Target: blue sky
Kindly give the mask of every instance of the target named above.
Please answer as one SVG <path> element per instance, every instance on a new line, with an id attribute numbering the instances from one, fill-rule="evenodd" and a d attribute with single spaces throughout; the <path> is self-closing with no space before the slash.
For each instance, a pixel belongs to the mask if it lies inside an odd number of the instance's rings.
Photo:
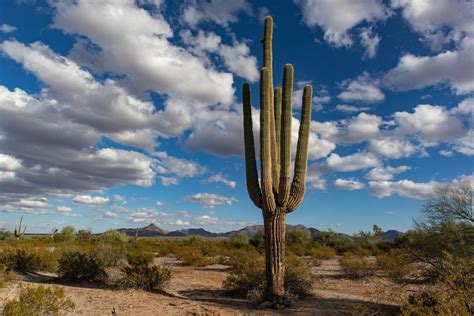
<path id="1" fill-rule="evenodd" d="M 295 84 L 293 129 L 295 146 L 300 112 L 302 87 L 309 82 L 314 88 L 307 190 L 303 204 L 287 218 L 288 222 L 349 233 L 370 229 L 374 223 L 385 229 L 407 230 L 418 215 L 424 198 L 437 186 L 465 180 L 472 181 L 474 146 L 474 30 L 472 2 L 449 0 L 336 1 L 322 0 L 269 1 L 217 0 L 175 2 L 162 0 L 70 1 L 12 1 L 0 1 L 0 227 L 12 229 L 22 214 L 30 232 L 45 232 L 71 224 L 97 232 L 116 227 L 138 227 L 153 222 L 166 230 L 200 227 L 213 231 L 226 231 L 262 222 L 261 213 L 250 201 L 246 192 L 243 153 L 241 86 L 246 81 L 252 84 L 255 130 L 258 134 L 258 83 L 264 15 L 272 15 L 274 22 L 274 83 L 281 83 L 283 64 L 292 63 L 295 68 Z"/>

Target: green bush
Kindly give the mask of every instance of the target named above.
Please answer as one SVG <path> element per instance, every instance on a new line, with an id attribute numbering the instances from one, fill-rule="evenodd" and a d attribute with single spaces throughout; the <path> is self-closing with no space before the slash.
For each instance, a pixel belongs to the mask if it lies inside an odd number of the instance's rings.
<path id="1" fill-rule="evenodd" d="M 330 247 L 335 250 L 337 254 L 341 254 L 350 250 L 354 247 L 353 241 L 349 236 L 341 234 L 331 231 L 319 231 L 314 240 L 321 245 Z"/>
<path id="2" fill-rule="evenodd" d="M 241 248 L 246 246 L 249 245 L 249 239 L 247 235 L 242 233 L 239 234 L 228 238 L 227 239 L 225 243 L 230 248 Z"/>
<path id="3" fill-rule="evenodd" d="M 58 270 L 59 276 L 67 280 L 74 281 L 79 281 L 104 282 L 107 276 L 102 262 L 89 253 L 77 251 L 70 251 L 63 253 L 59 261 L 59 266 Z"/>
<path id="4" fill-rule="evenodd" d="M 72 226 L 67 226 L 63 228 L 60 233 L 58 233 L 53 236 L 53 240 L 56 242 L 68 242 L 72 241 L 76 239 L 75 228 Z"/>
<path id="5" fill-rule="evenodd" d="M 7 301 L 4 306 L 3 315 L 7 316 L 46 315 L 58 315 L 62 312 L 75 309 L 75 305 L 73 301 L 65 296 L 63 288 L 51 287 L 37 286 L 39 287 L 21 287 L 19 298 Z"/>
<path id="6" fill-rule="evenodd" d="M 231 273 L 223 283 L 223 288 L 232 294 L 239 297 L 245 297 L 255 301 L 262 301 L 265 292 L 266 282 L 264 258 L 259 254 L 254 256 L 242 256 L 235 259 L 234 267 Z M 293 256 L 288 256 L 286 260 L 286 269 L 284 285 L 288 303 L 295 298 L 301 298 L 309 295 L 311 290 L 312 285 L 310 272 L 310 268 L 304 260 Z"/>
<path id="7" fill-rule="evenodd" d="M 83 242 L 91 242 L 93 239 L 93 235 L 91 231 L 90 230 L 82 229 L 77 232 L 77 237 L 78 241 Z"/>
<path id="8" fill-rule="evenodd" d="M 348 277 L 355 278 L 361 278 L 373 275 L 376 271 L 376 267 L 375 263 L 371 262 L 365 257 L 352 254 L 348 254 L 339 259 L 339 262 L 343 270 Z"/>
<path id="9" fill-rule="evenodd" d="M 8 268 L 6 265 L 2 264 L 0 264 L 0 288 L 4 287 L 6 284 L 12 281 L 16 281 L 20 279 L 18 275 L 13 271 L 9 269 Z"/>
<path id="10" fill-rule="evenodd" d="M 4 249 L 0 256 L 0 263 L 6 265 L 8 269 L 23 273 L 27 272 L 48 271 L 53 271 L 56 269 L 57 261 L 57 256 L 56 252 L 43 249 L 38 249 L 29 247 L 13 248 L 9 247 Z"/>
<path id="11" fill-rule="evenodd" d="M 406 254 L 401 251 L 402 250 L 394 249 L 387 254 L 378 255 L 376 261 L 378 269 L 388 274 L 392 279 L 396 280 L 400 280 L 407 276 L 413 269 L 413 264 L 407 258 Z"/>
<path id="12" fill-rule="evenodd" d="M 124 276 L 120 282 L 121 287 L 126 288 L 140 289 L 149 291 L 155 289 L 161 289 L 168 283 L 171 278 L 171 271 L 166 267 L 162 265 L 152 265 L 152 261 L 153 257 L 145 254 L 142 255 L 138 254 L 128 256 L 128 262 L 129 266 L 124 267 L 122 270 Z"/>
<path id="13" fill-rule="evenodd" d="M 129 238 L 126 234 L 115 230 L 110 230 L 103 233 L 99 236 L 99 240 L 100 242 L 117 244 L 126 243 L 128 242 Z"/>
<path id="14" fill-rule="evenodd" d="M 310 256 L 314 259 L 320 259 L 327 260 L 332 258 L 336 256 L 336 251 L 332 248 L 327 246 L 317 245 L 312 247 L 311 247 L 308 252 L 309 257 Z"/>
<path id="15" fill-rule="evenodd" d="M 301 228 L 299 227 L 295 227 L 297 228 L 289 229 L 286 232 L 285 240 L 286 238 L 286 243 L 289 247 L 293 245 L 300 245 L 304 246 L 308 245 L 311 241 L 312 240 L 310 232 L 306 229 Z"/>
<path id="16" fill-rule="evenodd" d="M 195 247 L 186 246 L 176 249 L 176 257 L 181 261 L 183 265 L 201 267 L 216 263 L 218 258 L 209 257 L 204 255 L 202 249 Z"/>

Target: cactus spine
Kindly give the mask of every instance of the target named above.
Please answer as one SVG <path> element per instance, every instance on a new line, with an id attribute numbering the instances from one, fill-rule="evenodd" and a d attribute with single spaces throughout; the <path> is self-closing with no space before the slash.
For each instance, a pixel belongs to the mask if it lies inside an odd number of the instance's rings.
<path id="1" fill-rule="evenodd" d="M 18 228 L 15 228 L 14 232 L 14 236 L 17 238 L 19 238 L 24 235 L 24 234 L 26 230 L 26 226 L 27 225 L 23 226 L 23 230 L 22 228 L 23 216 L 21 216 Z"/>
<path id="2" fill-rule="evenodd" d="M 308 143 L 311 117 L 312 97 L 312 87 L 308 85 L 304 87 L 301 115 L 293 179 L 290 186 L 291 138 L 293 79 L 293 67 L 290 63 L 284 66 L 284 71 L 282 88 L 273 89 L 272 42 L 273 21 L 271 17 L 265 17 L 263 45 L 263 66 L 261 70 L 260 89 L 260 151 L 261 183 L 259 183 L 252 126 L 251 102 L 250 85 L 246 82 L 243 87 L 244 134 L 247 188 L 249 196 L 255 205 L 262 210 L 265 230 L 266 276 L 267 281 L 266 298 L 273 306 L 278 306 L 283 303 L 284 293 L 284 281 L 285 267 L 284 263 L 285 249 L 285 218 L 286 214 L 296 209 L 302 201 L 304 195 L 308 153 Z"/>

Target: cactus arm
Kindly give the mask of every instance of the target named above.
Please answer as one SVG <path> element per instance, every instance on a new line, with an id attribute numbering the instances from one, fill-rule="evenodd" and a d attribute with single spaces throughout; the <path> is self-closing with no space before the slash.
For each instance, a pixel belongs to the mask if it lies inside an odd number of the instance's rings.
<path id="1" fill-rule="evenodd" d="M 303 199 L 305 192 L 308 152 L 308 146 L 310 130 L 312 101 L 312 87 L 308 85 L 304 87 L 303 98 L 303 103 L 302 108 L 298 142 L 297 147 L 297 151 L 295 160 L 294 175 L 293 181 L 291 187 L 290 196 L 287 208 L 287 212 L 290 212 L 294 210 L 299 206 Z"/>
<path id="2" fill-rule="evenodd" d="M 282 103 L 282 91 L 280 87 L 277 87 L 274 91 L 274 98 L 275 114 L 274 112 L 275 118 L 276 143 L 277 159 L 278 165 L 280 162 L 280 156 L 279 154 L 280 150 L 281 128 Z"/>
<path id="3" fill-rule="evenodd" d="M 274 119 L 270 114 L 270 107 L 274 106 L 270 102 L 270 83 L 269 79 L 270 73 L 268 68 L 263 67 L 261 71 L 260 92 L 260 123 L 260 148 L 261 152 L 260 156 L 261 162 L 261 186 L 263 202 L 262 209 L 267 210 L 271 213 L 274 213 L 276 205 L 274 198 L 272 182 L 272 168 L 271 145 L 271 126 L 270 121 Z"/>
<path id="4" fill-rule="evenodd" d="M 269 135 L 270 139 L 271 149 L 272 171 L 273 189 L 275 192 L 278 188 L 279 174 L 279 170 L 277 154 L 276 131 L 276 126 L 274 116 L 274 105 L 273 84 L 272 43 L 273 21 L 271 17 L 267 16 L 264 22 L 264 28 L 263 49 L 263 67 L 268 68 L 269 72 L 269 101 L 271 105 L 269 108 L 269 113 L 272 120 L 269 120 L 270 126 L 270 131 Z"/>
<path id="5" fill-rule="evenodd" d="M 281 127 L 280 150 L 280 178 L 279 187 L 278 204 L 284 208 L 288 202 L 290 191 L 290 170 L 291 152 L 292 108 L 293 82 L 293 65 L 287 64 L 284 68 L 283 83 L 282 106 Z"/>
<path id="6" fill-rule="evenodd" d="M 259 184 L 258 179 L 258 175 L 256 163 L 254 140 L 253 130 L 252 123 L 252 114 L 251 101 L 250 86 L 247 82 L 243 86 L 243 104 L 244 126 L 245 159 L 246 165 L 246 169 L 247 189 L 250 197 L 252 201 L 257 207 L 261 208 L 262 195 Z"/>

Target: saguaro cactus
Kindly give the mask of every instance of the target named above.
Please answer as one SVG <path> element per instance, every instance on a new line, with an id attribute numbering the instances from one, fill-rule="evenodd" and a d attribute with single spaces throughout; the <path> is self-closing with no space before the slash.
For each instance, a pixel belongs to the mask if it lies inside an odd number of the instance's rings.
<path id="1" fill-rule="evenodd" d="M 311 117 L 312 97 L 312 87 L 308 85 L 304 87 L 298 143 L 294 166 L 294 175 L 290 186 L 291 137 L 293 81 L 293 67 L 290 63 L 284 66 L 283 89 L 279 88 L 273 89 L 272 66 L 272 40 L 273 22 L 271 17 L 266 17 L 264 26 L 263 51 L 263 66 L 261 70 L 260 91 L 260 151 L 261 183 L 259 183 L 256 160 L 252 125 L 250 85 L 245 83 L 243 87 L 244 131 L 246 170 L 247 187 L 249 195 L 254 204 L 262 210 L 264 220 L 265 238 L 266 276 L 267 282 L 266 299 L 273 304 L 280 304 L 284 299 L 285 249 L 285 220 L 286 214 L 295 210 L 302 202 L 304 194 L 308 152 L 308 142 Z"/>
<path id="2" fill-rule="evenodd" d="M 23 218 L 23 216 L 21 216 L 18 228 L 15 228 L 14 232 L 14 236 L 17 238 L 19 238 L 24 235 L 24 234 L 26 230 L 26 225 L 24 226 L 22 226 Z"/>

